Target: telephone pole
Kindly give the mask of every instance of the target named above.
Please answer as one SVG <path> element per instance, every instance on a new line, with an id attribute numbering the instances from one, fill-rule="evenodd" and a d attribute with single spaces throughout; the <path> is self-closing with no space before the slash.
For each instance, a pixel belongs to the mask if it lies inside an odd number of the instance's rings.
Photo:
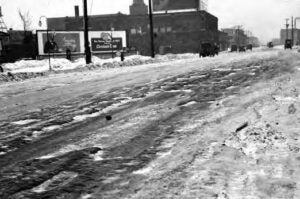
<path id="1" fill-rule="evenodd" d="M 293 47 L 294 43 L 294 18 L 292 15 L 291 20 L 291 32 L 292 30 L 291 35 L 292 39 L 291 37 L 292 42 L 291 46 Z"/>
<path id="2" fill-rule="evenodd" d="M 153 29 L 153 23 L 152 8 L 152 2 L 153 1 L 149 0 L 149 14 L 150 30 L 150 34 L 151 50 L 151 57 L 153 58 L 155 57 L 154 48 L 154 44 Z"/>
<path id="3" fill-rule="evenodd" d="M 289 19 L 287 17 L 286 19 L 286 41 L 288 38 L 288 32 L 289 22 L 288 24 Z"/>
<path id="4" fill-rule="evenodd" d="M 83 0 L 83 5 L 84 11 L 83 9 L 84 17 L 84 36 L 85 52 L 86 60 L 86 64 L 90 64 L 91 62 L 91 53 L 89 44 L 88 27 L 88 21 L 87 4 L 87 0 Z"/>

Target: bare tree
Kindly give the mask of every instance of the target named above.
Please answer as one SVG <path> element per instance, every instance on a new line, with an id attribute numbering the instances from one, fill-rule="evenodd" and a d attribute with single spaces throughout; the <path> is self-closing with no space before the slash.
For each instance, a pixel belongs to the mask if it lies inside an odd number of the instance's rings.
<path id="1" fill-rule="evenodd" d="M 24 12 L 19 9 L 18 10 L 18 11 L 20 18 L 22 22 L 24 31 L 26 31 L 30 30 L 30 29 L 32 22 L 31 15 L 30 17 L 29 11 Z"/>

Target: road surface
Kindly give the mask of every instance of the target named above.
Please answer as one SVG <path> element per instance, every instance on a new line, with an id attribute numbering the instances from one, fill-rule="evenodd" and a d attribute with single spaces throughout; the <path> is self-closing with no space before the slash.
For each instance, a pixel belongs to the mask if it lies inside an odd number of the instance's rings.
<path id="1" fill-rule="evenodd" d="M 224 54 L 214 58 L 179 60 L 165 63 L 104 70 L 57 74 L 19 82 L 0 84 L 0 104 L 1 108 L 0 123 L 0 198 L 83 198 L 214 198 L 218 199 L 263 198 L 300 198 L 300 163 L 299 128 L 300 124 L 298 87 L 300 83 L 299 74 L 300 55 L 292 51 L 272 50 L 261 50 L 239 54 Z"/>

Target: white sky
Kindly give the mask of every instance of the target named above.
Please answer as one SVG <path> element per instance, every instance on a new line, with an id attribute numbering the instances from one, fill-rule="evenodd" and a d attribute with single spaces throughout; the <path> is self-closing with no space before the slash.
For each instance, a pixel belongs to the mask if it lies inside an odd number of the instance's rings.
<path id="1" fill-rule="evenodd" d="M 278 38 L 280 29 L 284 27 L 285 22 L 285 18 L 289 18 L 292 16 L 300 16 L 300 0 L 208 0 L 208 11 L 219 18 L 219 29 L 229 27 L 236 25 L 243 25 L 244 28 L 251 31 L 264 42 L 265 42 L 273 38 Z M 74 5 L 80 5 L 80 11 L 82 14 L 82 0 L 0 0 L 0 3 L 6 24 L 9 28 L 18 29 L 22 29 L 21 23 L 18 14 L 18 7 L 23 11 L 29 11 L 33 19 L 32 28 L 34 29 L 38 28 L 39 17 L 43 15 L 49 17 L 53 17 L 74 16 Z M 129 13 L 129 6 L 133 0 L 88 0 L 89 7 L 88 11 L 92 14 L 105 14 L 116 13 L 120 11 L 123 13 Z M 144 0 L 146 4 L 149 0 Z M 298 23 L 300 29 L 300 20 Z"/>

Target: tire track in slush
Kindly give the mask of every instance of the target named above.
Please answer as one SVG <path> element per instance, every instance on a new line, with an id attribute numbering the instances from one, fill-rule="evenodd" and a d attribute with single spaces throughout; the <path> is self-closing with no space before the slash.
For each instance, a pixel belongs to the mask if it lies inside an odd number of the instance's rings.
<path id="1" fill-rule="evenodd" d="M 0 132 L 10 132 L 1 134 L 0 146 L 3 153 L 1 158 L 0 197 L 12 196 L 16 198 L 33 198 L 64 197 L 79 198 L 95 192 L 98 198 L 104 197 L 113 198 L 119 197 L 136 191 L 134 186 L 142 177 L 131 173 L 148 165 L 152 160 L 165 153 L 171 148 L 172 144 L 167 147 L 163 147 L 165 140 L 179 139 L 181 135 L 175 131 L 174 126 L 184 123 L 184 118 L 189 118 L 193 114 L 200 114 L 190 110 L 206 110 L 208 103 L 237 92 L 242 88 L 260 80 L 261 77 L 270 78 L 282 72 L 279 66 L 270 67 L 267 61 L 261 67 L 253 66 L 246 67 L 242 64 L 237 68 L 231 68 L 224 70 L 217 70 L 197 71 L 163 80 L 150 84 L 138 86 L 133 89 L 117 89 L 109 93 L 96 96 L 90 95 L 88 101 L 84 95 L 82 99 L 71 100 L 59 107 L 49 107 L 42 110 L 13 118 L 3 122 L 0 127 Z M 51 148 L 51 143 L 57 142 L 61 144 L 72 143 L 68 138 L 83 139 L 73 132 L 76 128 L 88 129 L 90 125 L 100 120 L 99 129 L 109 126 L 102 117 L 106 114 L 125 114 L 128 110 L 132 111 L 140 106 L 148 106 L 154 103 L 161 104 L 169 100 L 174 102 L 174 98 L 180 99 L 175 109 L 168 112 L 162 117 L 157 119 L 140 129 L 140 133 L 120 145 L 114 145 L 106 148 L 90 147 L 68 152 L 56 157 L 41 159 L 31 159 L 30 154 L 33 158 L 35 154 L 40 154 L 34 148 L 40 149 Z M 42 136 L 24 143 L 18 140 L 24 140 L 24 135 L 28 136 L 27 132 L 41 131 L 52 126 L 53 129 Z M 102 112 L 93 118 L 74 122 L 74 118 L 79 115 L 83 116 L 97 113 Z M 15 131 L 19 132 L 16 137 L 11 139 L 4 136 Z M 131 99 L 118 106 L 111 107 L 125 99 Z M 107 113 L 102 113 L 104 108 L 108 108 Z M 16 147 L 14 151 L 8 152 L 12 147 Z M 54 129 L 55 125 L 63 127 Z M 13 161 L 16 156 L 21 158 Z M 9 131 L 10 127 L 14 130 Z"/>

